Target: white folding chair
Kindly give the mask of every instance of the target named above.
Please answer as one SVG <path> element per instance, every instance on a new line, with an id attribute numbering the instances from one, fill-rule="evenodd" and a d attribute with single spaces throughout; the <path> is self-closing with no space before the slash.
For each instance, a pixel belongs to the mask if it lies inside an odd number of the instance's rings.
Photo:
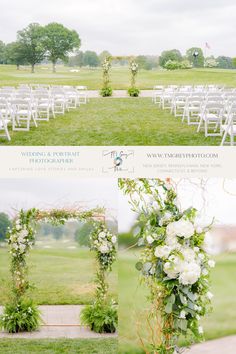
<path id="1" fill-rule="evenodd" d="M 202 109 L 202 111 L 199 116 L 200 119 L 197 131 L 198 132 L 199 132 L 203 124 L 205 132 L 205 137 L 212 136 L 221 136 L 222 132 L 222 122 L 223 118 L 224 110 L 225 109 L 224 104 L 216 102 L 217 103 L 206 103 Z M 209 128 L 211 127 L 214 126 L 214 132 L 209 132 Z M 220 131 L 218 133 L 217 130 L 218 127 L 220 127 Z"/>
<path id="2" fill-rule="evenodd" d="M 30 129 L 30 125 L 31 119 L 36 128 L 37 127 L 36 116 L 36 111 L 31 102 L 28 102 L 24 100 L 14 100 L 11 102 L 13 109 L 13 122 L 12 129 L 15 131 L 29 131 Z M 23 126 L 22 128 L 22 124 L 23 122 Z"/>
<path id="3" fill-rule="evenodd" d="M 3 131 L 4 133 L 0 135 L 2 137 L 6 137 L 9 142 L 11 139 L 8 129 L 8 125 L 11 121 L 10 119 L 6 119 L 2 114 L 0 110 L 0 131 Z"/>
<path id="4" fill-rule="evenodd" d="M 235 104 L 233 105 L 232 105 L 230 110 L 229 110 L 227 119 L 225 123 L 225 124 L 222 125 L 222 129 L 223 135 L 222 140 L 220 145 L 222 146 L 226 144 L 226 140 L 229 135 L 230 140 L 229 144 L 232 146 L 235 145 L 234 142 L 234 138 L 236 135 L 236 104 Z"/>

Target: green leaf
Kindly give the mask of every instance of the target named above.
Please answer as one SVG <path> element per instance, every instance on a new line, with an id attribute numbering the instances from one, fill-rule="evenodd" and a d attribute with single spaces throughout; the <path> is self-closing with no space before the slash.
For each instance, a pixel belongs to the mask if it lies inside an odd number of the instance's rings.
<path id="1" fill-rule="evenodd" d="M 187 329 L 187 320 L 185 319 L 179 319 L 178 322 L 178 326 L 182 331 L 186 331 Z"/>
<path id="2" fill-rule="evenodd" d="M 142 262 L 137 262 L 135 266 L 138 271 L 141 271 L 143 269 L 143 265 Z"/>
<path id="3" fill-rule="evenodd" d="M 168 302 L 165 307 L 165 312 L 169 314 L 172 313 L 172 309 L 173 305 L 172 303 Z"/>

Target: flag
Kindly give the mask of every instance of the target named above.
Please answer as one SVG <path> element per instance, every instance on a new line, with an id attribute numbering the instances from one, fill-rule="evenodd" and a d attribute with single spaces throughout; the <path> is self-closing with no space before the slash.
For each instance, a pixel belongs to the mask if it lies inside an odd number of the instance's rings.
<path id="1" fill-rule="evenodd" d="M 209 45 L 207 41 L 205 44 L 205 46 L 207 49 L 211 49 L 210 45 Z"/>

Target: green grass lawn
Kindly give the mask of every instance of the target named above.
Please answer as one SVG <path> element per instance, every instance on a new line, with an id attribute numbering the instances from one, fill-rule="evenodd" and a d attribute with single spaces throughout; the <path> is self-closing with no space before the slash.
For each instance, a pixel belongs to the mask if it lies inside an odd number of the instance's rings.
<path id="1" fill-rule="evenodd" d="M 139 285 L 139 279 L 138 272 L 135 268 L 135 264 L 139 255 L 132 252 L 120 253 L 119 264 L 119 327 L 120 353 L 125 354 L 130 354 L 143 353 L 139 348 L 139 342 L 136 330 L 141 327 L 137 327 L 138 319 L 142 318 L 141 315 L 148 307 L 146 296 L 148 293 L 144 285 Z M 236 299 L 235 295 L 236 289 L 236 285 L 234 281 L 236 264 L 236 254 L 230 255 L 223 255 L 216 258 L 217 263 L 215 268 L 212 273 L 212 291 L 214 294 L 213 304 L 214 310 L 202 323 L 205 331 L 205 339 L 212 339 L 234 334 L 236 334 L 236 314 L 234 310 L 236 306 Z"/>
<path id="2" fill-rule="evenodd" d="M 5 145 L 27 145 L 42 146 L 46 145 L 53 146 L 57 145 L 70 146 L 81 146 L 86 145 L 93 146 L 133 146 L 142 145 L 146 146 L 167 145 L 219 145 L 221 140 L 219 137 L 205 137 L 203 132 L 196 133 L 197 126 L 189 126 L 185 123 L 182 123 L 180 118 L 176 118 L 167 111 L 163 111 L 153 104 L 149 98 L 126 98 L 122 99 L 112 98 L 93 98 L 87 105 L 83 105 L 77 110 L 66 113 L 65 116 L 58 116 L 48 122 L 39 122 L 38 128 L 32 127 L 29 132 L 10 132 L 12 138 L 11 142 L 7 142 L 5 138 L 0 138 L 0 144 Z"/>
<path id="3" fill-rule="evenodd" d="M 56 340 L 27 340 L 21 339 L 17 340 L 9 339 L 0 339 L 0 353 L 3 354 L 62 354 L 117 354 L 118 341 L 115 339 L 110 339 L 74 340 L 65 339 L 63 340 L 60 339 Z"/>
<path id="4" fill-rule="evenodd" d="M 57 249 L 50 249 L 43 250 L 37 249 L 32 251 L 29 260 L 30 278 L 36 288 L 32 292 L 32 296 L 38 304 L 87 304 L 92 302 L 95 288 L 94 283 L 94 279 L 96 268 L 96 264 L 94 254 L 88 250 L 84 249 L 69 250 Z M 9 257 L 6 249 L 0 249 L 0 304 L 4 304 L 8 298 L 8 294 L 10 276 L 9 271 Z M 117 266 L 114 264 L 114 270 L 109 276 L 110 290 L 113 298 L 117 298 Z"/>
<path id="5" fill-rule="evenodd" d="M 102 73 L 101 68 L 91 69 L 83 68 L 77 73 L 70 73 L 71 68 L 62 66 L 57 66 L 57 73 L 51 73 L 51 65 L 40 65 L 36 67 L 36 74 L 30 74 L 30 68 L 22 68 L 17 71 L 15 66 L 7 65 L 0 65 L 0 85 L 16 85 L 20 83 L 38 83 L 62 85 L 86 85 L 90 89 L 100 89 L 102 82 Z M 137 81 L 137 85 L 142 89 L 152 89 L 154 85 L 159 84 L 220 84 L 230 86 L 236 86 L 236 70 L 212 69 L 193 69 L 189 70 L 176 70 L 174 71 L 158 70 L 149 71 L 145 70 L 140 70 Z M 130 79 L 130 75 L 128 67 L 113 67 L 111 73 L 111 86 L 115 89 L 126 89 L 129 87 Z"/>

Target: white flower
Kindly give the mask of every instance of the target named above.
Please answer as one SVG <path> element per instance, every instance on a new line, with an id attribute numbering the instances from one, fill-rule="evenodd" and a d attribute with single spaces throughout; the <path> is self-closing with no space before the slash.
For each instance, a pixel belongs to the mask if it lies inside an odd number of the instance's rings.
<path id="1" fill-rule="evenodd" d="M 102 239 L 106 237 L 106 233 L 105 232 L 101 232 L 97 235 L 99 236 L 97 237 Z"/>
<path id="2" fill-rule="evenodd" d="M 208 275 L 208 271 L 205 267 L 202 271 L 202 273 L 205 277 L 206 276 Z"/>
<path id="3" fill-rule="evenodd" d="M 114 244 L 116 244 L 117 240 L 117 238 L 114 234 L 111 239 L 111 242 Z"/>
<path id="4" fill-rule="evenodd" d="M 197 263 L 193 262 L 189 263 L 185 263 L 184 268 L 179 277 L 179 281 L 184 285 L 191 285 L 195 283 L 199 278 L 201 273 L 201 269 L 199 265 Z"/>
<path id="5" fill-rule="evenodd" d="M 13 249 L 17 250 L 18 248 L 18 244 L 14 243 L 13 242 L 12 247 Z"/>
<path id="6" fill-rule="evenodd" d="M 99 251 L 104 254 L 104 253 L 108 253 L 109 252 L 109 248 L 107 244 L 103 244 L 99 247 Z"/>
<path id="7" fill-rule="evenodd" d="M 183 309 L 180 313 L 180 314 L 179 318 L 184 319 L 186 318 L 186 313 Z"/>
<path id="8" fill-rule="evenodd" d="M 149 235 L 149 237 L 148 235 L 146 239 L 148 243 L 148 244 L 152 244 L 154 241 L 153 237 Z"/>
<path id="9" fill-rule="evenodd" d="M 210 268 L 214 268 L 215 266 L 215 261 L 214 260 L 210 260 L 209 259 L 208 264 Z"/>
<path id="10" fill-rule="evenodd" d="M 199 334 L 203 334 L 204 333 L 203 328 L 202 326 L 199 326 L 198 329 Z"/>
<path id="11" fill-rule="evenodd" d="M 199 225 L 197 228 L 196 226 L 196 232 L 200 234 L 204 231 L 203 230 Z"/>
<path id="12" fill-rule="evenodd" d="M 173 255 L 169 258 L 169 262 L 166 262 L 164 265 L 164 271 L 167 275 L 169 278 L 173 279 L 177 278 L 180 272 L 182 271 L 183 267 L 183 261 L 178 257 Z"/>
<path id="13" fill-rule="evenodd" d="M 159 222 L 160 226 L 161 226 L 165 223 L 169 221 L 172 217 L 172 214 L 169 212 L 165 212 L 165 213 L 162 218 L 161 218 Z"/>
<path id="14" fill-rule="evenodd" d="M 205 256 L 203 253 L 200 253 L 199 252 L 198 257 L 200 260 L 204 260 Z"/>
<path id="15" fill-rule="evenodd" d="M 196 319 L 199 321 L 201 317 L 197 314 L 196 315 Z"/>
<path id="16" fill-rule="evenodd" d="M 185 261 L 189 262 L 193 262 L 195 259 L 195 255 L 194 251 L 190 248 L 181 248 L 181 250 L 180 250 L 182 254 L 184 257 Z"/>
<path id="17" fill-rule="evenodd" d="M 21 228 L 22 227 L 18 224 L 16 224 L 16 229 L 18 232 Z"/>
<path id="18" fill-rule="evenodd" d="M 180 247 L 180 245 L 176 236 L 174 235 L 168 235 L 167 234 L 166 239 L 165 241 L 167 245 L 173 249 L 179 249 Z"/>
<path id="19" fill-rule="evenodd" d="M 167 258 L 169 255 L 171 251 L 171 248 L 169 246 L 165 245 L 163 246 L 159 246 L 155 248 L 155 253 L 154 253 L 157 258 Z"/>
<path id="20" fill-rule="evenodd" d="M 211 292 L 207 292 L 207 294 L 206 295 L 209 300 L 211 300 L 214 296 Z"/>
<path id="21" fill-rule="evenodd" d="M 172 236 L 177 236 L 186 238 L 190 238 L 194 233 L 194 228 L 193 224 L 189 221 L 182 218 L 182 219 L 179 220 L 168 225 L 166 231 L 167 235 Z"/>

